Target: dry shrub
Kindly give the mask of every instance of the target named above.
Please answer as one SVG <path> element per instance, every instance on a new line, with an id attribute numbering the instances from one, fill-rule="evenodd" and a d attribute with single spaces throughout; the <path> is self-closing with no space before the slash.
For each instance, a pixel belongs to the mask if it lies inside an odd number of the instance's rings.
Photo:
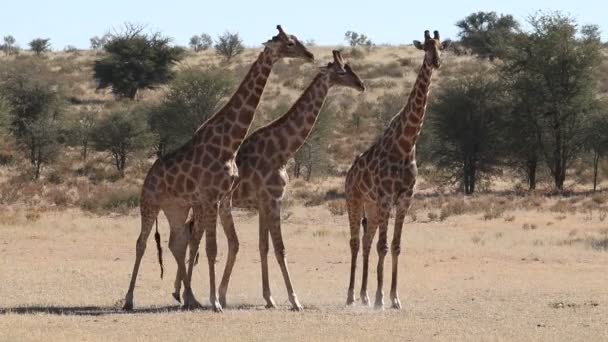
<path id="1" fill-rule="evenodd" d="M 491 205 L 484 211 L 483 215 L 483 219 L 486 220 L 491 220 L 499 218 L 503 215 L 505 211 L 505 207 L 504 206 L 496 205 Z"/>
<path id="2" fill-rule="evenodd" d="M 427 217 L 428 217 L 430 222 L 437 221 L 439 217 L 440 216 L 436 213 L 432 211 L 430 211 L 429 213 L 428 211 Z"/>
<path id="3" fill-rule="evenodd" d="M 139 206 L 140 196 L 140 191 L 139 187 L 131 186 L 130 187 L 114 188 L 103 188 L 83 199 L 80 202 L 81 209 L 99 214 L 108 213 L 115 213 L 126 214 L 133 209 Z"/>
<path id="4" fill-rule="evenodd" d="M 346 204 L 344 200 L 332 200 L 327 203 L 327 206 L 331 214 L 335 216 L 340 216 L 344 215 L 347 211 Z"/>
<path id="5" fill-rule="evenodd" d="M 55 188 L 53 188 L 47 192 L 46 196 L 49 200 L 52 203 L 58 207 L 65 207 L 69 205 L 70 203 L 70 197 L 68 193 L 65 189 Z"/>

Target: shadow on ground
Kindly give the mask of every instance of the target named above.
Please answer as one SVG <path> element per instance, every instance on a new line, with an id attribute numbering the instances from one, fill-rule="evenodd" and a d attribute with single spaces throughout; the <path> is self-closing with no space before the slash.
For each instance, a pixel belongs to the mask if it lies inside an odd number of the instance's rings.
<path id="1" fill-rule="evenodd" d="M 31 305 L 29 306 L 20 306 L 4 308 L 0 306 L 0 315 L 6 315 L 10 314 L 19 315 L 28 315 L 43 314 L 73 316 L 95 316 L 118 315 L 143 314 L 154 314 L 174 312 L 203 311 L 212 311 L 211 306 L 204 306 L 200 308 L 192 310 L 184 309 L 178 305 L 154 306 L 135 308 L 130 311 L 125 311 L 119 306 L 64 306 L 42 305 Z M 259 305 L 238 304 L 229 306 L 224 310 L 266 310 L 264 307 Z M 309 309 L 315 310 L 315 308 L 310 307 Z"/>

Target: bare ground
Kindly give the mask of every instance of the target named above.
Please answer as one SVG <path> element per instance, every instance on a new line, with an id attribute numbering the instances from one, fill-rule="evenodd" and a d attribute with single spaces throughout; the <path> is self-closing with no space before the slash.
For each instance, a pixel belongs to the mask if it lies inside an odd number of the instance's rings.
<path id="1" fill-rule="evenodd" d="M 257 239 L 257 217 L 247 213 L 236 213 L 241 249 L 228 295 L 229 306 L 222 315 L 207 310 L 181 311 L 171 296 L 175 264 L 166 246 L 168 233 L 164 217 L 160 220 L 165 249 L 166 277 L 161 281 L 152 238 L 148 245 L 135 294 L 135 313 L 123 313 L 119 304 L 126 291 L 134 257 L 134 244 L 139 231 L 138 216 L 112 218 L 88 216 L 77 210 L 44 213 L 38 218 L 4 209 L 0 226 L 0 341 L 77 340 L 223 340 L 533 340 L 606 340 L 608 336 L 608 283 L 605 223 L 597 217 L 532 210 L 509 212 L 509 219 L 483 220 L 481 214 L 452 216 L 441 222 L 425 222 L 426 216 L 418 214 L 420 222 L 406 223 L 399 286 L 404 309 L 398 312 L 387 307 L 383 313 L 363 306 L 345 307 L 349 263 L 348 230 L 346 216 L 332 216 L 324 206 L 310 208 L 296 207 L 286 210 L 283 228 L 294 285 L 305 310 L 300 313 L 290 311 L 280 272 L 272 255 L 270 259 L 271 285 L 279 310 L 263 309 Z M 208 293 L 207 268 L 203 252 L 193 283 L 198 299 L 207 304 Z M 376 254 L 374 247 L 371 260 L 370 297 L 374 298 Z M 223 234 L 219 232 L 220 245 L 219 266 L 222 270 L 227 250 Z M 387 277 L 385 290 L 387 298 L 390 281 Z M 385 265 L 390 271 L 390 256 Z"/>

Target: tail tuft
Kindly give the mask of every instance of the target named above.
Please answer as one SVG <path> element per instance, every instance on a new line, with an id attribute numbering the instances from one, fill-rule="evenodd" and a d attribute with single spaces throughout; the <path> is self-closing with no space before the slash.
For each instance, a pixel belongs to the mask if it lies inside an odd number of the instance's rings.
<path id="1" fill-rule="evenodd" d="M 161 274 L 160 276 L 162 280 L 164 274 L 164 270 L 162 256 L 162 248 L 160 239 L 160 235 L 158 229 L 158 219 L 156 219 L 156 231 L 154 236 L 155 238 L 158 254 L 158 258 L 161 270 Z"/>

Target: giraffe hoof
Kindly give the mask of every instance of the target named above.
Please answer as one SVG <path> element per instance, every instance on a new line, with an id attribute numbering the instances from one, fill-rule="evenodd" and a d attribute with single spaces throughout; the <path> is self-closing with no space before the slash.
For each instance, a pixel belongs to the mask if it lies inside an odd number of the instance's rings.
<path id="1" fill-rule="evenodd" d="M 299 305 L 293 306 L 292 307 L 291 311 L 298 312 L 299 312 L 303 311 L 303 307 L 302 306 L 298 304 Z"/>
<path id="2" fill-rule="evenodd" d="M 368 296 L 366 295 L 362 295 L 361 297 L 361 301 L 363 306 L 370 306 L 370 301 Z"/>
<path id="3" fill-rule="evenodd" d="M 354 306 L 355 304 L 355 299 L 353 298 L 347 298 L 346 305 L 349 306 Z"/>
<path id="4" fill-rule="evenodd" d="M 122 309 L 125 311 L 132 311 L 133 309 L 133 303 L 126 302 L 123 307 Z"/>
<path id="5" fill-rule="evenodd" d="M 272 297 L 269 297 L 266 301 L 267 303 L 265 307 L 267 309 L 276 309 L 276 305 Z"/>
<path id="6" fill-rule="evenodd" d="M 212 306 L 213 311 L 217 313 L 222 313 L 223 311 L 222 305 L 218 302 L 215 302 Z"/>
<path id="7" fill-rule="evenodd" d="M 392 301 L 392 308 L 395 309 L 400 310 L 402 307 L 400 300 L 398 298 L 394 298 Z"/>
<path id="8" fill-rule="evenodd" d="M 178 302 L 181 303 L 181 300 L 179 292 L 175 292 L 173 293 L 172 294 L 173 298 Z"/>
<path id="9" fill-rule="evenodd" d="M 374 306 L 374 309 L 379 310 L 384 310 L 384 303 L 382 302 L 376 302 Z"/>
<path id="10" fill-rule="evenodd" d="M 220 305 L 224 308 L 226 307 L 226 299 L 225 297 L 221 297 L 220 295 L 219 301 Z"/>

